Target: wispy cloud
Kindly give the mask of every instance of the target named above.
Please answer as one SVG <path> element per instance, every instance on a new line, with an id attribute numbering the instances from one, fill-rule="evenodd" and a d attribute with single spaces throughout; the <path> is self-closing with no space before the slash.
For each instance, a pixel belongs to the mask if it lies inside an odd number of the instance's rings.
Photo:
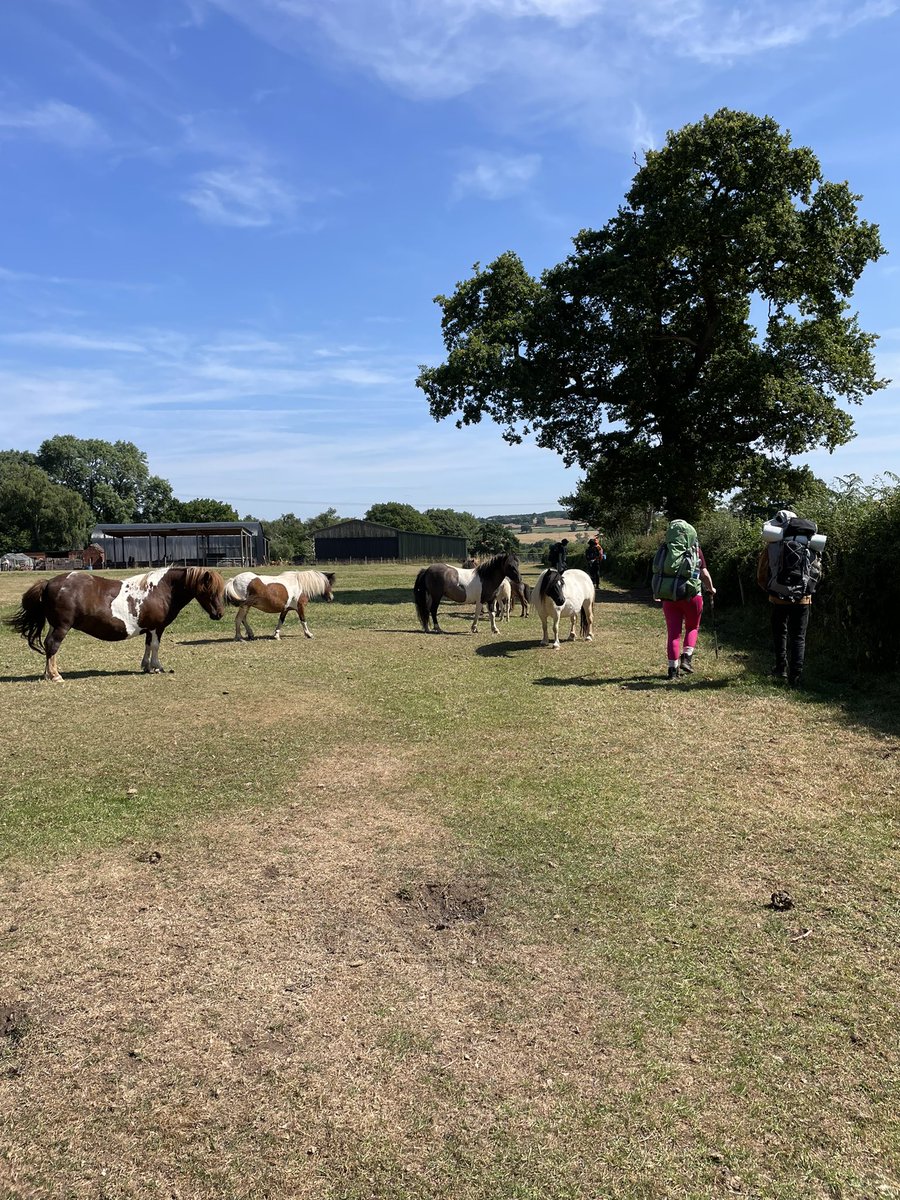
<path id="1" fill-rule="evenodd" d="M 183 195 L 183 199 L 192 206 L 203 220 L 211 224 L 244 228 L 260 228 L 291 220 L 296 210 L 297 196 L 287 185 L 262 168 L 245 168 L 236 166 L 201 172 L 194 176 L 189 190 Z"/>
<path id="2" fill-rule="evenodd" d="M 109 139 L 104 130 L 92 115 L 67 103 L 56 100 L 49 100 L 29 108 L 0 108 L 0 131 L 5 130 L 9 133 L 34 137 L 42 141 L 63 146 L 68 149 L 85 149 L 102 147 L 108 144 Z"/>
<path id="3" fill-rule="evenodd" d="M 500 200 L 524 191 L 538 173 L 541 161 L 538 154 L 528 154 L 516 156 L 496 153 L 482 153 L 474 157 L 471 163 L 457 173 L 454 183 L 453 194 L 456 199 L 471 194 L 491 200 Z"/>
<path id="4" fill-rule="evenodd" d="M 341 59 L 374 76 L 390 88 L 421 100 L 443 100 L 491 89 L 493 114 L 515 111 L 578 119 L 621 136 L 631 125 L 629 110 L 642 85 L 650 85 L 675 57 L 713 65 L 735 59 L 748 59 L 818 39 L 837 38 L 859 23 L 884 20 L 900 9 L 900 0 L 870 0 L 860 5 L 851 0 L 750 0 L 729 8 L 717 0 L 644 0 L 627 6 L 602 0 L 394 0 L 387 4 L 364 0 L 206 0 L 288 54 L 307 55 L 312 36 Z M 653 140 L 645 121 L 637 121 L 634 133 L 641 145 Z"/>
<path id="5" fill-rule="evenodd" d="M 0 335 L 0 342 L 13 345 L 39 348 L 62 352 L 69 351 L 106 352 L 134 354 L 145 353 L 145 347 L 135 341 L 45 330 L 47 331 L 30 331 Z"/>

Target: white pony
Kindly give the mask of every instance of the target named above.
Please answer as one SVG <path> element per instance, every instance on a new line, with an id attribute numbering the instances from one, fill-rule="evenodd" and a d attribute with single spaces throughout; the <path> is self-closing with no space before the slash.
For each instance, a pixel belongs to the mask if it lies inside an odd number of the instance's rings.
<path id="1" fill-rule="evenodd" d="M 227 582 L 225 589 L 225 599 L 229 604 L 239 607 L 235 622 L 235 640 L 242 640 L 241 625 L 245 627 L 248 640 L 253 640 L 255 636 L 247 620 L 249 608 L 256 608 L 264 612 L 280 614 L 274 634 L 275 640 L 280 640 L 282 627 L 289 611 L 296 611 L 306 637 L 313 638 L 305 617 L 306 604 L 313 598 L 324 597 L 326 601 L 332 601 L 335 574 L 313 570 L 301 571 L 288 571 L 275 576 L 259 575 L 251 571 L 242 572 Z"/>
<path id="2" fill-rule="evenodd" d="M 592 641 L 593 607 L 595 592 L 594 584 L 585 572 L 574 568 L 565 571 L 563 575 L 552 569 L 543 570 L 532 592 L 532 602 L 541 620 L 543 632 L 542 647 L 551 644 L 548 637 L 548 619 L 552 622 L 553 637 L 552 648 L 560 648 L 559 625 L 562 616 L 571 617 L 571 630 L 567 641 L 575 640 L 575 623 L 580 613 L 581 623 L 581 634 L 586 641 Z"/>

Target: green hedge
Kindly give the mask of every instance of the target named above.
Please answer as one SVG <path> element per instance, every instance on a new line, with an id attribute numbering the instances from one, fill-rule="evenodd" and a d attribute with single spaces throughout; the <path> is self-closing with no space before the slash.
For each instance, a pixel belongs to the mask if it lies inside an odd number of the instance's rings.
<path id="1" fill-rule="evenodd" d="M 811 641 L 827 644 L 857 667 L 883 671 L 897 669 L 900 660 L 900 480 L 890 475 L 887 480 L 864 486 L 856 477 L 843 482 L 839 489 L 824 488 L 795 508 L 801 516 L 814 520 L 828 539 L 823 560 L 824 572 L 814 601 L 815 617 L 810 627 Z M 761 537 L 762 518 L 753 520 L 725 511 L 715 511 L 697 523 L 700 541 L 717 590 L 717 602 L 724 606 L 747 606 L 767 603 L 756 583 L 757 560 L 764 544 Z M 608 572 L 625 587 L 649 587 L 651 560 L 666 527 L 662 519 L 656 532 L 646 536 L 610 540 L 608 548 Z M 568 561 L 576 566 L 572 553 Z"/>

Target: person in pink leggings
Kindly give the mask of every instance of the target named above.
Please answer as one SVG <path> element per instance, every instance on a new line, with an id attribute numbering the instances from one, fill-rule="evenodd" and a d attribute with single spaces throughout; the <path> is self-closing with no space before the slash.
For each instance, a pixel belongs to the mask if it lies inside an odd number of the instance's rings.
<path id="1" fill-rule="evenodd" d="M 680 672 L 693 673 L 692 657 L 698 636 L 703 607 L 702 592 L 690 598 L 682 600 L 664 600 L 662 604 L 667 630 L 668 680 L 677 679 Z M 711 595 L 715 595 L 715 588 L 701 549 L 699 549 L 701 586 Z M 683 648 L 679 649 L 683 630 L 684 634 Z"/>

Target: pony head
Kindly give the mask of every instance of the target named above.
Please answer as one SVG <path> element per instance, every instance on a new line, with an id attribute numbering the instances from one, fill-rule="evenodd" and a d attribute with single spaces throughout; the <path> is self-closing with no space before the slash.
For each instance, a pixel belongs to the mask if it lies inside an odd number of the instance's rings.
<path id="1" fill-rule="evenodd" d="M 565 596 L 563 590 L 563 578 L 560 573 L 552 569 L 548 569 L 545 574 L 541 582 L 541 595 L 546 596 L 552 601 L 555 606 L 562 607 L 565 602 Z"/>
<path id="2" fill-rule="evenodd" d="M 326 589 L 324 593 L 324 597 L 327 602 L 333 602 L 334 600 L 333 588 L 336 576 L 334 572 L 322 573 L 327 583 Z"/>
<path id="3" fill-rule="evenodd" d="M 225 609 L 225 579 L 218 571 L 202 568 L 189 568 L 188 585 L 193 588 L 195 597 L 201 606 L 213 620 L 219 620 L 223 617 Z"/>

